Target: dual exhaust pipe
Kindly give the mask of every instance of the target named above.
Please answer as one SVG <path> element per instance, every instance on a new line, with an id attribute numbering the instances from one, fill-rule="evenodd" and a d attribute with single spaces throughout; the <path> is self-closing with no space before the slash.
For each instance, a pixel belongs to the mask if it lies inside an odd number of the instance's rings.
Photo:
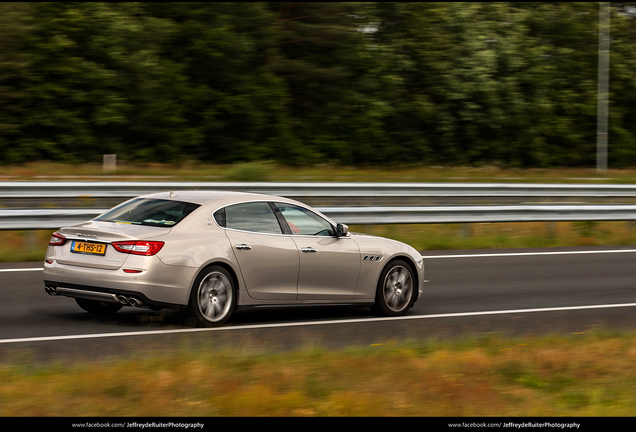
<path id="1" fill-rule="evenodd" d="M 117 298 L 120 304 L 125 305 L 130 305 L 135 307 L 139 307 L 143 305 L 143 302 L 137 298 L 133 297 L 127 297 L 122 295 L 118 295 Z"/>

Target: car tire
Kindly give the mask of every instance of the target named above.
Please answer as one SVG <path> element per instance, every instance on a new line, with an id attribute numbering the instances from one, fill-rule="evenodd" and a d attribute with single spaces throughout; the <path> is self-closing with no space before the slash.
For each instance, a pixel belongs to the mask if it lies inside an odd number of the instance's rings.
<path id="1" fill-rule="evenodd" d="M 91 313 L 100 314 L 113 314 L 120 310 L 123 306 L 120 304 L 102 302 L 98 301 L 79 298 L 75 298 L 78 305 L 84 310 Z"/>
<path id="2" fill-rule="evenodd" d="M 371 308 L 376 314 L 384 316 L 400 316 L 406 314 L 413 304 L 415 299 L 416 287 L 416 280 L 411 267 L 404 260 L 393 260 L 385 267 L 381 273 L 378 281 L 375 302 Z"/>
<path id="3" fill-rule="evenodd" d="M 200 273 L 195 282 L 190 293 L 189 311 L 190 315 L 194 316 L 199 324 L 206 327 L 214 327 L 223 325 L 230 317 L 236 307 L 237 295 L 235 284 L 233 278 L 227 270 L 220 266 L 210 266 Z"/>

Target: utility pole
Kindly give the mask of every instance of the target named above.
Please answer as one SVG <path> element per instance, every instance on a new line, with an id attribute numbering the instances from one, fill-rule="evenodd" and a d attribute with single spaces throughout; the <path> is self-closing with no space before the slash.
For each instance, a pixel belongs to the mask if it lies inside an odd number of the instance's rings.
<path id="1" fill-rule="evenodd" d="M 608 138 L 608 108 L 609 86 L 609 65 L 610 43 L 610 2 L 600 2 L 599 9 L 599 41 L 598 64 L 598 96 L 597 119 L 597 171 L 603 171 L 607 170 Z"/>

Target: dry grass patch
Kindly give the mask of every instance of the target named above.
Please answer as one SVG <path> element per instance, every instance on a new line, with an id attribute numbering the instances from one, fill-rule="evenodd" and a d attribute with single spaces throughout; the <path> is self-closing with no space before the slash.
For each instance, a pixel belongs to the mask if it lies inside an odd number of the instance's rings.
<path id="1" fill-rule="evenodd" d="M 636 243 L 636 226 L 629 222 L 621 221 L 606 221 L 602 222 L 535 222 L 501 223 L 445 224 L 362 225 L 350 225 L 350 232 L 360 232 L 395 239 L 409 244 L 418 250 L 451 250 L 554 247 L 631 245 Z"/>
<path id="2" fill-rule="evenodd" d="M 360 232 L 395 239 L 406 243 L 421 251 L 428 250 L 519 248 L 546 247 L 636 245 L 636 227 L 628 222 L 614 221 L 589 224 L 583 224 L 579 222 L 567 222 L 549 223 L 539 222 L 517 223 L 442 224 L 365 225 L 350 225 L 351 232 Z M 41 230 L 37 231 L 0 231 L 0 241 L 5 247 L 0 250 L 0 262 L 22 262 L 43 260 L 50 235 L 53 230 Z"/>
<path id="3" fill-rule="evenodd" d="M 411 165 L 399 167 L 349 167 L 326 164 L 299 166 L 290 166 L 280 165 L 270 161 L 259 161 L 229 165 L 219 165 L 204 163 L 192 160 L 177 164 L 167 164 L 155 163 L 137 164 L 118 159 L 116 171 L 104 173 L 102 162 L 88 162 L 73 164 L 46 162 L 31 162 L 20 165 L 0 165 L 0 177 L 10 180 L 44 180 L 50 177 L 57 178 L 66 174 L 73 174 L 76 178 L 97 179 L 139 179 L 157 177 L 167 177 L 176 180 L 255 181 L 352 181 L 375 182 L 505 182 L 560 183 L 636 183 L 636 169 L 609 169 L 601 173 L 593 168 L 510 169 L 493 166 L 471 167 L 456 167 Z"/>
<path id="4" fill-rule="evenodd" d="M 633 416 L 636 412 L 636 334 L 593 335 L 506 340 L 496 337 L 442 343 L 430 342 L 335 351 L 305 350 L 289 353 L 262 353 L 258 354 L 204 351 L 196 353 L 176 351 L 170 355 L 70 366 L 61 365 L 29 367 L 6 364 L 0 368 L 0 416 L 232 416 Z"/>

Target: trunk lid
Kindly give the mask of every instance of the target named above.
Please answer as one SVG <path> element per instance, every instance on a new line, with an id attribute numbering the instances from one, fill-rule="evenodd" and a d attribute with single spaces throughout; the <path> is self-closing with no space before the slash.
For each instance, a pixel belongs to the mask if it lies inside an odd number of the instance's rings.
<path id="1" fill-rule="evenodd" d="M 155 240 L 171 232 L 171 228 L 138 225 L 122 223 L 93 221 L 89 221 L 76 225 L 62 228 L 57 231 L 66 237 L 68 241 L 63 245 L 55 248 L 55 260 L 61 264 L 112 270 L 119 269 L 125 262 L 129 254 L 118 252 L 110 243 L 118 241 L 135 240 Z M 72 248 L 79 249 L 88 242 L 90 247 L 83 247 L 84 252 L 73 252 Z"/>

